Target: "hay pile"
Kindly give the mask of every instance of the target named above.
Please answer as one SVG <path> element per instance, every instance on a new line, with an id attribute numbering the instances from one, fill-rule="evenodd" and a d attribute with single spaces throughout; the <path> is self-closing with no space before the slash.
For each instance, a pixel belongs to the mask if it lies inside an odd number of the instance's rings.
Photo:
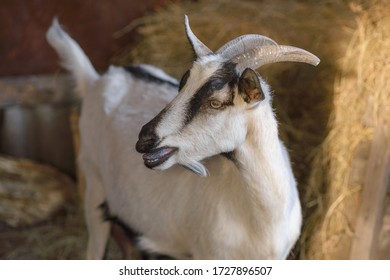
<path id="1" fill-rule="evenodd" d="M 40 164 L 34 161 L 0 156 L 0 259 L 77 259 L 84 258 L 85 253 L 86 235 L 83 214 L 75 204 L 75 185 L 71 179 L 51 166 Z"/>
<path id="2" fill-rule="evenodd" d="M 65 207 L 74 200 L 73 193 L 75 189 L 74 183 L 71 179 L 54 168 L 30 160 L 22 159 L 17 159 L 0 155 L 0 223 L 4 223 L 12 227 L 16 227 L 35 224 L 47 220 L 54 214 Z"/>
<path id="3" fill-rule="evenodd" d="M 304 213 L 304 229 L 295 256 L 299 258 L 348 258 L 348 250 L 342 253 L 345 248 L 335 248 L 336 243 L 348 245 L 353 229 L 353 219 L 358 201 L 360 185 L 349 185 L 352 157 L 357 146 L 363 142 L 369 143 L 373 128 L 379 120 L 379 108 L 389 104 L 385 91 L 388 59 L 385 55 L 387 40 L 384 33 L 389 27 L 385 13 L 386 1 L 331 0 L 327 1 L 284 1 L 280 0 L 240 1 L 217 0 L 211 1 L 180 1 L 173 3 L 166 8 L 132 23 L 129 28 L 137 27 L 140 37 L 139 43 L 128 47 L 112 61 L 117 64 L 148 63 L 161 67 L 178 79 L 190 65 L 192 60 L 191 50 L 185 36 L 183 25 L 183 15 L 188 14 L 193 32 L 214 51 L 224 43 L 242 34 L 255 33 L 271 37 L 279 43 L 305 48 L 321 58 L 321 64 L 316 68 L 302 64 L 284 63 L 263 67 L 260 71 L 275 91 L 274 102 L 281 128 L 281 136 L 288 147 L 292 158 L 294 171 L 299 183 Z M 381 50 L 372 55 L 371 51 L 380 45 Z M 361 150 L 368 149 L 362 143 Z"/>
<path id="4" fill-rule="evenodd" d="M 66 259 L 85 259 L 85 255 L 87 240 L 87 234 L 82 211 L 76 207 L 69 206 L 63 213 L 57 215 L 50 220 L 33 226 L 27 226 L 15 228 L 9 227 L 4 227 L 0 225 L 0 259 L 9 260 L 43 260 Z"/>
<path id="5" fill-rule="evenodd" d="M 49 221 L 32 226 L 34 227 L 27 226 L 15 228 L 5 227 L 0 224 L 0 260 L 81 260 L 85 258 L 87 243 L 87 233 L 82 208 L 77 206 L 72 206 L 62 213 L 57 215 Z M 121 259 L 122 255 L 120 250 L 114 241 L 110 239 L 106 254 L 108 259 Z"/>
<path id="6" fill-rule="evenodd" d="M 320 152 L 315 159 L 309 187 L 305 201 L 316 200 L 319 206 L 307 222 L 306 237 L 308 239 L 307 256 L 311 258 L 323 258 L 328 259 L 349 257 L 356 217 L 368 154 L 375 129 L 384 129 L 385 125 L 390 126 L 390 61 L 389 57 L 390 43 L 390 17 L 387 13 L 390 9 L 390 1 L 352 1 L 350 6 L 355 15 L 356 28 L 353 32 L 348 48 L 341 62 L 341 71 L 334 85 L 334 107 L 330 121 L 330 131 L 323 144 Z"/>

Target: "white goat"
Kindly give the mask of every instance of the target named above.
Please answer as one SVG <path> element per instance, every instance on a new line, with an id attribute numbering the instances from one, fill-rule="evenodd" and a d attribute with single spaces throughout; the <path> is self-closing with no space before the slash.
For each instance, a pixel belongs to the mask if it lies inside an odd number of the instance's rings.
<path id="1" fill-rule="evenodd" d="M 102 76 L 98 75 L 80 47 L 54 22 L 47 35 L 48 40 L 61 57 L 65 67 L 74 75 L 83 100 L 80 126 L 82 147 L 79 159 L 87 181 L 85 209 L 89 235 L 87 258 L 98 259 L 103 257 L 111 224 L 103 220 L 100 205 L 104 203 L 109 214 L 137 233 L 136 243 L 141 249 L 178 258 L 209 259 L 285 259 L 300 234 L 301 220 L 301 210 L 295 181 L 286 149 L 279 139 L 277 125 L 271 105 L 270 88 L 254 70 L 264 64 L 281 61 L 298 61 L 316 65 L 320 62 L 317 57 L 301 49 L 279 45 L 270 39 L 259 35 L 245 35 L 232 40 L 214 53 L 205 46 L 192 32 L 186 16 L 185 24 L 187 35 L 196 55 L 193 65 L 182 78 L 177 97 L 176 81 L 158 69 L 146 65 L 130 68 L 131 72 L 119 67 L 112 67 Z M 137 143 L 137 135 L 142 125 L 156 115 L 152 120 L 143 126 Z M 135 144 L 138 152 L 144 153 L 142 161 L 134 148 Z M 157 114 L 169 102 L 167 106 Z"/>

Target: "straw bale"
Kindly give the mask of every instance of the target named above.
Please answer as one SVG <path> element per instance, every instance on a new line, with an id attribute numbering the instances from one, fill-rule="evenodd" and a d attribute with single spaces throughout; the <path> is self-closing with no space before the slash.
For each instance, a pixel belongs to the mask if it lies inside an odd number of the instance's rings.
<path id="1" fill-rule="evenodd" d="M 27 226 L 16 228 L 2 228 L 0 224 L 0 260 L 4 259 L 17 260 L 29 260 L 80 259 L 85 259 L 86 250 L 88 237 L 82 208 L 75 205 L 69 205 L 65 211 L 56 215 L 49 221 L 43 222 L 33 226 Z M 114 241 L 110 239 L 107 252 L 107 259 L 121 259 L 121 253 Z"/>
<path id="2" fill-rule="evenodd" d="M 319 206 L 307 222 L 311 228 L 306 227 L 307 246 L 307 257 L 331 259 L 338 258 L 345 259 L 349 257 L 356 219 L 356 214 L 360 199 L 360 193 L 363 183 L 365 167 L 368 155 L 367 151 L 371 144 L 374 129 L 381 129 L 390 123 L 390 62 L 389 58 L 390 40 L 390 18 L 388 14 L 390 7 L 390 1 L 352 1 L 350 6 L 355 15 L 356 28 L 353 33 L 348 47 L 342 61 L 342 70 L 334 85 L 334 108 L 329 122 L 330 131 L 323 144 L 321 150 L 314 162 L 309 191 L 306 194 L 306 200 L 311 199 L 317 200 Z M 319 189 L 318 184 L 323 184 L 324 188 Z"/>
<path id="3" fill-rule="evenodd" d="M 87 232 L 81 205 L 77 205 L 76 187 L 73 181 L 67 176 L 50 166 L 40 164 L 34 161 L 0 156 L 0 259 L 20 259 L 24 260 L 35 259 L 85 259 L 87 239 Z M 111 259 L 121 259 L 121 254 L 119 249 L 111 239 L 107 253 L 107 257 Z"/>
<path id="4" fill-rule="evenodd" d="M 7 157 L 0 157 L 0 223 L 4 223 L 13 227 L 32 225 L 48 219 L 59 210 L 63 208 L 72 201 L 75 186 L 71 179 L 50 166 L 39 164 L 30 160 L 20 159 L 15 159 Z"/>

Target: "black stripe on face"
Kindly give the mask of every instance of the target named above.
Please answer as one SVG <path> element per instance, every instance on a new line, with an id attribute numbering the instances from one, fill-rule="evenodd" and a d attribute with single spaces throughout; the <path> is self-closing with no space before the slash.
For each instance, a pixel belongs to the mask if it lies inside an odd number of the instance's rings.
<path id="1" fill-rule="evenodd" d="M 190 75 L 190 70 L 187 70 L 183 76 L 182 77 L 180 81 L 179 87 L 179 91 L 184 87 L 187 82 L 188 79 Z"/>
<path id="2" fill-rule="evenodd" d="M 176 88 L 178 87 L 178 84 L 168 80 L 165 80 L 159 77 L 154 76 L 153 74 L 144 69 L 140 66 L 126 66 L 128 67 L 124 67 L 124 69 L 135 77 L 144 81 L 159 84 L 167 84 Z"/>
<path id="3" fill-rule="evenodd" d="M 136 150 L 140 153 L 144 153 L 148 152 L 154 148 L 159 144 L 160 140 L 160 139 L 156 133 L 156 129 L 158 125 L 161 121 L 163 117 L 169 109 L 170 105 L 168 104 L 161 112 L 150 121 L 142 127 L 138 137 L 139 139 L 136 144 Z"/>
<path id="4" fill-rule="evenodd" d="M 235 70 L 236 64 L 231 62 L 226 62 L 223 66 L 214 73 L 206 82 L 193 96 L 189 101 L 185 120 L 184 125 L 188 124 L 197 114 L 204 103 L 207 102 L 210 97 L 215 91 L 220 90 L 228 83 L 230 90 L 232 96 L 228 101 L 223 104 L 228 105 L 233 105 L 233 89 L 238 80 L 238 75 Z"/>

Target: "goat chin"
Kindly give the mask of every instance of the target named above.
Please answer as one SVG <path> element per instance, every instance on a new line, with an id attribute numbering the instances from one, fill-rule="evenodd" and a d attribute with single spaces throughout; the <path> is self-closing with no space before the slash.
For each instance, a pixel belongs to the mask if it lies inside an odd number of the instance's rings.
<path id="1" fill-rule="evenodd" d="M 300 205 L 286 151 L 275 134 L 275 147 L 283 152 L 270 155 L 281 159 L 282 167 L 290 181 L 284 180 L 287 190 L 278 189 L 279 194 L 272 196 L 273 188 L 270 182 L 263 194 L 248 183 L 259 178 L 244 174 L 233 161 L 224 156 L 217 155 L 202 161 L 193 161 L 177 164 L 169 159 L 156 169 L 166 169 L 160 172 L 146 168 L 140 154 L 134 150 L 142 126 L 158 114 L 177 94 L 177 81 L 159 69 L 149 65 L 141 65 L 131 73 L 124 68 L 111 66 L 107 72 L 100 76 L 78 44 L 62 30 L 56 19 L 47 33 L 47 39 L 60 57 L 65 68 L 71 72 L 76 81 L 77 89 L 83 99 L 80 121 L 81 146 L 79 160 L 86 179 L 85 212 L 89 237 L 87 253 L 87 259 L 103 259 L 110 232 L 110 222 L 103 219 L 100 204 L 105 203 L 109 217 L 135 232 L 134 243 L 143 250 L 169 255 L 176 258 L 211 259 L 284 259 L 299 236 L 301 221 Z M 271 203 L 268 210 L 258 203 L 269 197 L 283 197 Z M 288 199 L 283 198 L 284 194 L 289 195 Z"/>

